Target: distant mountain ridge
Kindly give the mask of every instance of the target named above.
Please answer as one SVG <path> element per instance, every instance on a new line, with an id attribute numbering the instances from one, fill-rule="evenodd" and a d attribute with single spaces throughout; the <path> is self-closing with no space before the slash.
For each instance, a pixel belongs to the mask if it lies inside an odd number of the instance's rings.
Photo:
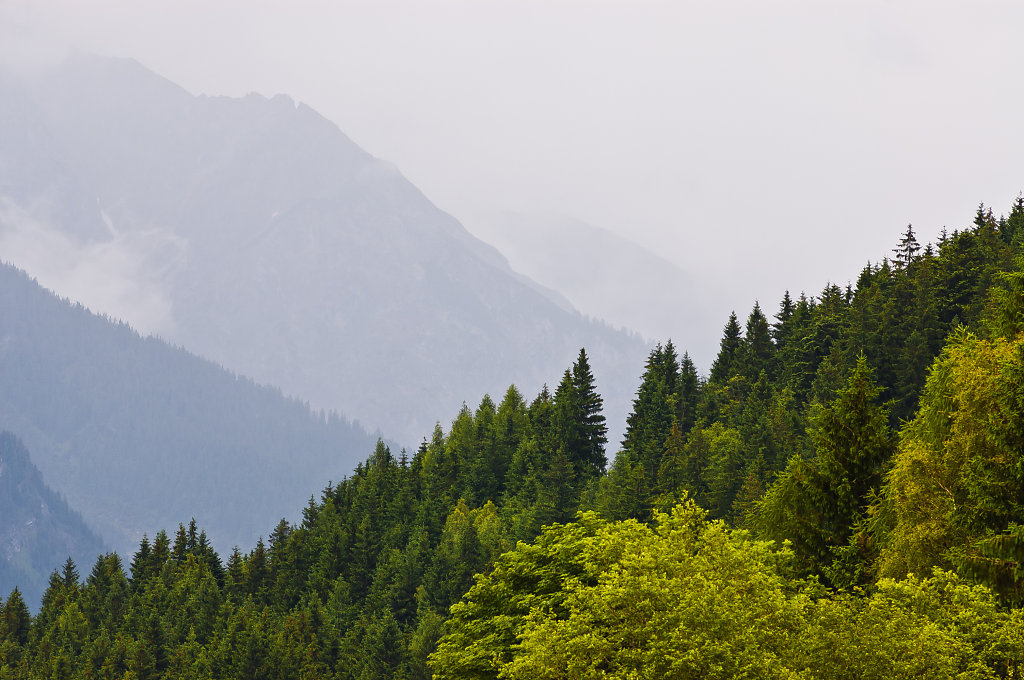
<path id="1" fill-rule="evenodd" d="M 388 436 L 412 446 L 431 431 L 435 420 L 449 418 L 462 401 L 500 393 L 513 381 L 530 394 L 570 365 L 582 345 L 589 353 L 613 428 L 622 426 L 648 347 L 639 338 L 586 319 L 511 270 L 499 253 L 469 234 L 457 221 L 434 206 L 390 164 L 373 158 L 313 110 L 286 97 L 195 97 L 131 61 L 81 57 L 33 82 L 3 82 L 0 119 L 35 130 L 31 136 L 0 131 L 0 224 L 0 251 L 64 295 L 94 295 L 93 307 L 114 313 L 241 373 L 383 429 Z M 68 267 L 51 267 L 53 257 L 36 252 L 43 235 L 67 252 Z M 44 167 L 29 178 L 17 176 L 18 164 L 28 157 Z"/>
<path id="2" fill-rule="evenodd" d="M 14 267 L 0 263 L 0 428 L 16 434 L 26 445 L 47 483 L 60 492 L 111 547 L 130 555 L 144 532 L 170 531 L 193 516 L 203 524 L 220 551 L 253 545 L 259 535 L 283 516 L 294 518 L 309 499 L 332 480 L 342 479 L 373 450 L 376 438 L 335 414 L 311 411 L 308 406 L 156 339 L 141 337 L 131 328 L 96 315 L 49 292 Z M 0 533 L 9 517 L 0 513 Z"/>

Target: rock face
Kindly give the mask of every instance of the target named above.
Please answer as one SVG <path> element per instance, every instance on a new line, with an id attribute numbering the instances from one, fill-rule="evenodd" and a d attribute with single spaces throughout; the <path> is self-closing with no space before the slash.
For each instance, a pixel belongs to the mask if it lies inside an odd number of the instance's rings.
<path id="1" fill-rule="evenodd" d="M 613 432 L 620 431 L 648 348 L 639 338 L 587 319 L 511 270 L 501 254 L 470 235 L 456 220 L 433 205 L 391 165 L 371 157 L 315 111 L 284 96 L 232 98 L 193 96 L 131 61 L 78 57 L 59 69 L 30 81 L 7 78 L 0 82 L 0 253 L 55 289 L 166 338 L 238 372 L 381 429 L 389 437 L 413 447 L 438 421 L 448 422 L 464 400 L 472 405 L 486 392 L 501 394 L 513 381 L 529 396 L 545 382 L 556 383 L 583 345 L 588 349 Z"/>
<path id="2" fill-rule="evenodd" d="M 331 481 L 343 478 L 373 451 L 376 438 L 338 416 L 311 411 L 306 404 L 284 397 L 277 389 L 262 387 L 158 339 L 141 337 L 127 325 L 115 323 L 58 298 L 9 264 L 0 268 L 0 428 L 15 433 L 27 446 L 48 484 L 60 491 L 109 546 L 130 558 L 144 532 L 152 538 L 160 528 L 172 534 L 177 525 L 195 517 L 219 551 L 229 551 L 235 544 L 248 548 L 283 516 L 296 521 L 304 504 Z M 22 520 L 2 509 L 7 497 L 0 493 L 0 535 Z M 46 575 L 67 557 L 43 564 Z M 90 548 L 89 561 L 81 571 L 86 574 L 97 554 Z"/>
<path id="3" fill-rule="evenodd" d="M 20 440 L 8 431 L 0 431 L 0 592 L 5 599 L 14 587 L 18 587 L 30 609 L 37 610 L 50 573 L 62 565 L 69 556 L 87 569 L 103 550 L 102 541 L 86 525 L 81 516 L 70 508 L 65 500 L 46 485 L 40 472 L 31 461 L 29 453 Z"/>

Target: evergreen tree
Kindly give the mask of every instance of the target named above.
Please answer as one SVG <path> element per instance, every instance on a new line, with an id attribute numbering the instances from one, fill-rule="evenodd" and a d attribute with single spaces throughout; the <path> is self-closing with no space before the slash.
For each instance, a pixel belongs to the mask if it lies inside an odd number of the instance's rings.
<path id="1" fill-rule="evenodd" d="M 733 310 L 730 315 L 724 330 L 724 334 L 720 344 L 719 352 L 712 365 L 709 377 L 709 381 L 721 384 L 725 383 L 733 374 L 737 367 L 741 354 L 742 343 L 741 330 L 736 314 Z"/>
<path id="2" fill-rule="evenodd" d="M 1005 604 L 1014 607 L 1019 607 L 1024 600 L 1024 526 L 1012 523 L 1005 532 L 976 540 L 970 549 L 953 557 L 953 561 L 959 571 L 967 575 L 972 579 L 988 586 L 997 593 Z"/>
<path id="3" fill-rule="evenodd" d="M 1005 243 L 1014 246 L 1017 252 L 1021 252 L 1022 241 L 1024 241 L 1024 193 L 1019 193 L 1013 204 L 1009 215 L 1000 227 L 1000 235 Z"/>
<path id="4" fill-rule="evenodd" d="M 66 592 L 77 594 L 79 587 L 79 574 L 76 566 L 71 557 L 68 557 L 61 571 L 61 582 Z"/>
<path id="5" fill-rule="evenodd" d="M 774 355 L 775 349 L 772 339 L 769 324 L 758 303 L 756 301 L 746 323 L 746 330 L 741 347 L 739 364 L 744 375 L 750 383 L 755 382 L 763 371 L 770 375 L 774 375 Z"/>
<path id="6" fill-rule="evenodd" d="M 31 616 L 18 588 L 16 586 L 11 592 L 5 604 L 0 599 L 0 646 L 5 641 L 9 641 L 21 646 L 28 644 L 31 624 Z"/>
<path id="7" fill-rule="evenodd" d="M 682 430 L 678 422 L 674 422 L 664 443 L 664 449 L 658 472 L 656 488 L 662 500 L 658 504 L 661 509 L 668 507 L 680 497 L 687 479 L 685 453 L 685 441 Z"/>
<path id="8" fill-rule="evenodd" d="M 680 362 L 679 381 L 676 404 L 676 418 L 680 431 L 684 434 L 689 432 L 696 422 L 698 405 L 700 397 L 701 382 L 695 366 L 688 353 L 684 353 Z"/>
<path id="9" fill-rule="evenodd" d="M 646 479 L 655 480 L 665 442 L 676 416 L 677 406 L 680 396 L 676 390 L 680 381 L 680 372 L 674 351 L 670 344 L 664 348 L 659 344 L 650 353 L 636 397 L 633 402 L 633 410 L 627 418 L 626 432 L 622 445 L 623 453 L 628 456 L 632 465 L 642 465 Z"/>
<path id="10" fill-rule="evenodd" d="M 582 489 L 592 479 L 603 473 L 607 462 L 604 449 L 607 442 L 607 426 L 602 412 L 603 402 L 595 387 L 595 383 L 585 351 L 581 349 L 577 360 L 570 370 L 566 371 L 554 398 L 554 423 L 559 433 L 560 447 L 575 473 L 577 489 Z"/>
<path id="11" fill-rule="evenodd" d="M 131 574 L 131 581 L 133 589 L 138 589 L 142 587 L 143 583 L 155 574 L 153 556 L 148 537 L 144 534 L 138 550 L 133 557 L 130 564 Z"/>
<path id="12" fill-rule="evenodd" d="M 189 551 L 189 541 L 186 529 L 184 525 L 179 523 L 171 550 L 171 559 L 178 564 L 183 564 Z"/>
<path id="13" fill-rule="evenodd" d="M 908 224 L 906 229 L 897 247 L 893 251 L 895 255 L 895 261 L 900 267 L 907 268 L 915 261 L 920 250 L 920 245 L 913 230 L 912 225 Z"/>
<path id="14" fill-rule="evenodd" d="M 787 468 L 756 507 L 752 523 L 761 534 L 777 540 L 790 540 L 804 570 L 825 576 L 838 585 L 854 585 L 862 577 L 865 555 L 844 555 L 842 551 L 849 543 L 855 529 L 863 519 L 873 493 L 881 484 L 883 468 L 895 449 L 895 438 L 889 428 L 887 408 L 876 403 L 880 390 L 875 384 L 865 358 L 860 356 L 844 388 L 828 406 L 819 411 L 813 422 L 814 459 L 791 458 Z M 844 561 L 839 572 L 832 567 L 838 556 L 843 556 Z"/>
<path id="15" fill-rule="evenodd" d="M 160 529 L 157 533 L 152 546 L 152 559 L 154 564 L 159 568 L 170 558 L 170 543 L 166 530 Z"/>
<path id="16" fill-rule="evenodd" d="M 778 311 L 775 316 L 776 321 L 772 326 L 772 337 L 778 347 L 781 347 L 785 338 L 784 328 L 786 324 L 792 317 L 794 313 L 795 306 L 788 290 L 785 292 Z"/>

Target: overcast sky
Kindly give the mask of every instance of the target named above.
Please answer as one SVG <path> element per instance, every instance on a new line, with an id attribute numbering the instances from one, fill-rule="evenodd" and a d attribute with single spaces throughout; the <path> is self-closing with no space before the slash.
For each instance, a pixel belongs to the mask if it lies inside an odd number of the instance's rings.
<path id="1" fill-rule="evenodd" d="M 827 280 L 852 280 L 866 261 L 887 254 L 909 222 L 925 241 L 943 228 L 968 225 L 979 200 L 1003 213 L 1024 185 L 1021 159 L 1024 148 L 1024 2 L 847 2 L 516 0 L 227 1 L 223 0 L 0 0 L 0 49 L 7 60 L 30 66 L 69 46 L 135 59 L 197 94 L 286 93 L 316 108 L 372 154 L 393 162 L 439 206 L 468 223 L 495 210 L 557 212 L 628 235 L 706 281 L 705 295 L 743 315 L 756 297 L 772 312 L 784 289 L 817 293 Z"/>

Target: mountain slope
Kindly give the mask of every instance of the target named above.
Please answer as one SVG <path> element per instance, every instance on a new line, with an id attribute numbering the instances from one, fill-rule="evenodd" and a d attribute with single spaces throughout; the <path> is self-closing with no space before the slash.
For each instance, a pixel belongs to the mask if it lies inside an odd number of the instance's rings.
<path id="1" fill-rule="evenodd" d="M 688 351 L 701 366 L 708 366 L 718 348 L 714 339 L 720 331 L 722 320 L 712 315 L 700 292 L 698 281 L 654 252 L 605 229 L 559 215 L 504 212 L 476 218 L 467 225 L 473 233 L 502 252 L 515 270 L 564 296 L 576 309 L 616 326 L 632 329 L 655 341 L 673 340 L 676 346 Z"/>
<path id="2" fill-rule="evenodd" d="M 67 502 L 44 483 L 42 476 L 21 441 L 9 432 L 0 430 L 0 539 L 0 597 L 5 597 L 16 585 L 28 604 L 35 609 L 46 586 L 48 574 L 70 556 L 80 564 L 88 564 L 104 549 L 101 540 L 86 525 L 81 516 L 69 508 Z"/>
<path id="3" fill-rule="evenodd" d="M 6 89 L 7 107 L 41 123 L 39 134 L 28 140 L 12 133 L 0 137 L 0 158 L 19 158 L 51 150 L 61 170 L 45 176 L 48 180 L 2 194 L 8 210 L 0 215 L 0 245 L 9 258 L 63 293 L 120 316 L 237 371 L 375 425 L 403 443 L 415 443 L 466 400 L 474 403 L 485 392 L 501 394 L 511 380 L 530 393 L 573 361 L 580 346 L 587 346 L 612 423 L 622 423 L 647 347 L 637 338 L 590 321 L 556 303 L 512 271 L 498 253 L 469 234 L 457 221 L 434 206 L 391 165 L 373 158 L 310 108 L 284 97 L 195 97 L 130 61 L 80 57 L 44 78 Z M 63 246 L 80 274 L 73 281 L 34 246 L 44 235 Z M 53 176 L 75 178 L 73 195 L 95 196 L 92 206 L 66 199 L 51 186 Z M 17 183 L 8 176 L 0 176 L 0 187 Z"/>
<path id="4" fill-rule="evenodd" d="M 61 492 L 111 546 L 125 553 L 135 547 L 142 533 L 172 528 L 194 516 L 209 528 L 210 537 L 221 550 L 253 544 L 260 533 L 283 516 L 294 516 L 307 499 L 330 480 L 343 478 L 373 447 L 374 439 L 358 427 L 334 415 L 314 412 L 301 402 L 284 398 L 278 390 L 259 386 L 159 340 L 141 337 L 129 327 L 101 318 L 46 291 L 19 270 L 0 263 L 0 426 L 23 439 L 48 483 Z"/>

